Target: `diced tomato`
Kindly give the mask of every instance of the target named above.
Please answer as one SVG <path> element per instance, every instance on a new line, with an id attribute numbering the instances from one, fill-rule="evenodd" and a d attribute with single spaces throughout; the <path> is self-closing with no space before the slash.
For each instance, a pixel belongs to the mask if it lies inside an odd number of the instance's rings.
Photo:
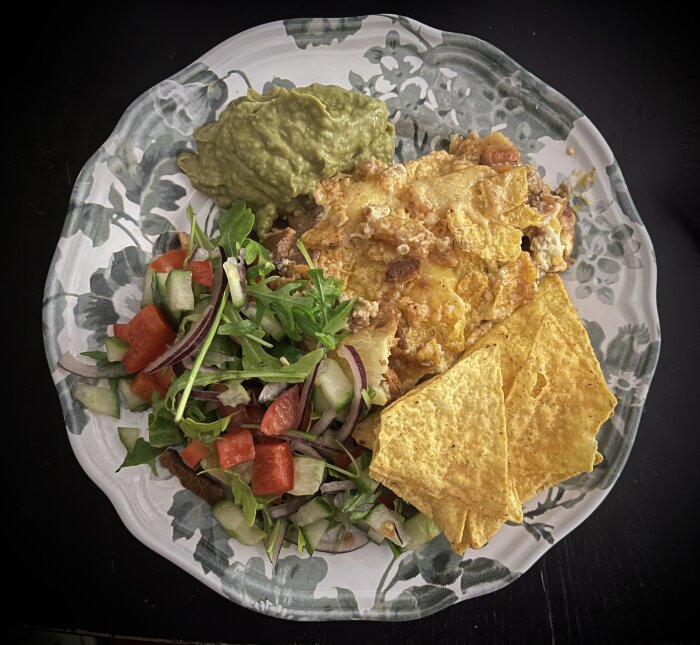
<path id="1" fill-rule="evenodd" d="M 114 336 L 122 340 L 127 341 L 128 328 L 128 324 L 115 323 L 113 326 L 113 330 Z"/>
<path id="2" fill-rule="evenodd" d="M 129 387 L 132 392 L 144 400 L 151 401 L 155 391 L 163 398 L 167 391 L 167 387 L 163 387 L 154 375 L 143 372 L 139 372 L 134 378 L 129 381 Z"/>
<path id="3" fill-rule="evenodd" d="M 175 269 L 182 269 L 186 258 L 188 254 L 188 250 L 185 248 L 179 248 L 167 252 L 155 258 L 150 264 L 150 268 L 157 272 L 166 272 Z"/>
<path id="4" fill-rule="evenodd" d="M 342 454 L 335 457 L 334 461 L 336 466 L 340 468 L 347 469 L 351 465 L 351 461 L 349 456 L 344 452 Z M 353 457 L 359 458 L 363 447 L 359 445 L 355 445 L 350 451 Z"/>
<path id="5" fill-rule="evenodd" d="M 255 458 L 256 452 L 253 440 L 252 433 L 247 429 L 230 430 L 223 434 L 215 443 L 219 464 L 221 468 L 228 468 L 253 459 Z"/>
<path id="6" fill-rule="evenodd" d="M 146 305 L 127 325 L 115 325 L 115 335 L 120 338 L 129 342 L 131 346 L 124 356 L 123 363 L 128 373 L 133 373 L 141 370 L 165 351 L 170 343 L 174 341 L 176 334 L 170 326 L 159 308 L 152 304 Z"/>
<path id="7" fill-rule="evenodd" d="M 192 272 L 192 278 L 193 282 L 198 283 L 211 288 L 213 284 L 213 271 L 211 262 L 207 261 L 191 261 L 186 268 Z"/>
<path id="8" fill-rule="evenodd" d="M 180 456 L 186 464 L 192 468 L 195 468 L 203 458 L 209 455 L 211 451 L 211 446 L 203 443 L 201 441 L 194 439 L 187 446 L 180 451 Z"/>
<path id="9" fill-rule="evenodd" d="M 261 422 L 260 431 L 264 434 L 275 436 L 296 428 L 300 405 L 299 385 L 294 385 L 278 396 L 266 410 Z"/>
<path id="10" fill-rule="evenodd" d="M 163 396 L 164 396 L 174 377 L 174 371 L 172 367 L 167 367 L 165 370 L 161 369 L 153 373 L 153 375 L 158 382 L 164 389 Z"/>
<path id="11" fill-rule="evenodd" d="M 384 493 L 377 498 L 377 502 L 383 504 L 387 507 L 393 510 L 395 505 L 393 503 L 397 496 L 393 491 L 388 491 Z"/>
<path id="12" fill-rule="evenodd" d="M 282 441 L 271 441 L 263 443 L 255 445 L 255 456 L 251 487 L 253 494 L 259 496 L 280 495 L 292 489 L 294 485 L 294 471 L 292 453 L 289 443 Z"/>

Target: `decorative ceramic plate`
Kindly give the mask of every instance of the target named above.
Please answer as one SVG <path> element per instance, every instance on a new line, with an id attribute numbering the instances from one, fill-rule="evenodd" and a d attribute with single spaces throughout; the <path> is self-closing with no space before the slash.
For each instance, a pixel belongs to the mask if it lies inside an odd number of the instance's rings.
<path id="1" fill-rule="evenodd" d="M 109 497 L 125 524 L 141 541 L 232 601 L 266 614 L 300 620 L 407 620 L 429 615 L 459 601 L 496 590 L 517 578 L 551 547 L 595 510 L 617 479 L 630 451 L 659 352 L 660 334 L 655 302 L 656 268 L 652 246 L 609 147 L 589 120 L 573 104 L 491 45 L 471 36 L 439 31 L 402 16 L 378 15 L 335 19 L 298 19 L 262 25 L 231 38 L 185 69 L 146 92 L 130 106 L 107 141 L 85 165 L 75 185 L 65 226 L 48 276 L 44 304 L 44 338 L 48 360 L 63 407 L 71 445 L 82 467 Z M 121 420 L 95 416 L 71 400 L 76 379 L 55 366 L 61 353 L 97 349 L 113 322 L 125 322 L 138 310 L 143 277 L 149 259 L 169 233 L 188 228 L 184 208 L 191 202 L 209 231 L 218 212 L 209 199 L 194 190 L 175 164 L 177 152 L 193 144 L 193 128 L 214 118 L 228 102 L 251 87 L 263 92 L 272 85 L 303 86 L 313 82 L 337 84 L 385 99 L 397 133 L 397 159 L 405 160 L 446 145 L 451 133 L 503 131 L 543 173 L 551 186 L 596 170 L 593 182 L 583 182 L 574 199 L 578 212 L 576 265 L 564 274 L 565 284 L 586 326 L 610 387 L 619 400 L 615 417 L 600 429 L 600 448 L 606 460 L 593 471 L 553 488 L 526 504 L 524 524 L 504 527 L 485 548 L 456 557 L 442 536 L 394 561 L 388 548 L 371 544 L 351 554 L 302 557 L 293 549 L 283 549 L 274 572 L 261 547 L 244 547 L 228 538 L 211 516 L 208 506 L 163 473 L 155 477 L 146 466 L 115 472 L 125 453 L 116 433 L 116 425 L 146 427 L 146 415 L 122 410 Z"/>

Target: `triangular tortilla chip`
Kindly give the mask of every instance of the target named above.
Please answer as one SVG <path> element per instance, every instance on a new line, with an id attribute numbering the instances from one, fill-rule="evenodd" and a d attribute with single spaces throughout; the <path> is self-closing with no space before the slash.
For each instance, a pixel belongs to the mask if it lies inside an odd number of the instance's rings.
<path id="1" fill-rule="evenodd" d="M 409 393 L 381 414 L 378 446 L 370 466 L 370 475 L 376 479 L 385 478 L 408 485 L 418 485 L 434 497 L 455 499 L 465 507 L 490 515 L 507 517 L 510 495 L 507 467 L 507 443 L 498 347 L 487 347 L 478 351 L 428 382 L 417 391 Z"/>
<path id="2" fill-rule="evenodd" d="M 553 484 L 550 475 L 556 472 L 563 480 L 581 472 L 591 472 L 596 459 L 597 449 L 596 436 L 601 424 L 611 416 L 617 401 L 607 387 L 597 364 L 590 360 L 587 350 L 588 345 L 573 343 L 552 314 L 547 314 L 543 318 L 527 361 L 516 377 L 506 400 L 506 412 L 508 431 L 508 470 L 517 487 L 518 495 L 523 502 Z"/>

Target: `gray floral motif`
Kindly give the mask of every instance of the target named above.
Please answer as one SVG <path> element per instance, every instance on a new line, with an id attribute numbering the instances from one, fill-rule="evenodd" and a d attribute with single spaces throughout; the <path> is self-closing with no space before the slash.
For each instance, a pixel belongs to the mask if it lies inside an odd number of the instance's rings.
<path id="1" fill-rule="evenodd" d="M 233 553 L 231 546 L 231 539 L 215 520 L 211 512 L 211 507 L 190 491 L 185 489 L 175 493 L 171 506 L 168 510 L 168 515 L 172 517 L 171 525 L 173 530 L 172 538 L 174 542 L 180 539 L 191 539 L 198 530 L 201 535 L 194 552 L 194 560 L 200 563 L 205 574 L 211 571 L 217 575 L 222 576 Z"/>
<path id="2" fill-rule="evenodd" d="M 298 615 L 307 612 L 310 617 L 325 614 L 327 619 L 339 618 L 348 619 L 359 618 L 359 608 L 352 590 L 340 587 L 336 588 L 337 598 L 315 597 L 315 592 L 318 585 L 327 575 L 328 565 L 323 557 L 303 558 L 294 555 L 279 559 L 271 575 L 267 577 L 264 561 L 259 557 L 252 557 L 247 563 L 235 562 L 227 568 L 222 577 L 222 591 L 233 599 L 252 607 L 258 611 L 280 617 L 285 617 L 289 612 Z"/>
<path id="3" fill-rule="evenodd" d="M 505 56 L 497 77 L 484 61 L 482 41 L 457 34 L 443 33 L 443 42 L 433 47 L 407 19 L 396 16 L 395 21 L 415 36 L 419 43 L 402 40 L 397 30 L 389 30 L 383 46 L 375 46 L 365 51 L 365 58 L 379 67 L 379 73 L 366 79 L 354 72 L 349 73 L 350 84 L 356 90 L 380 97 L 387 103 L 391 119 L 396 123 L 397 155 L 402 160 L 418 156 L 437 148 L 446 148 L 451 134 L 475 130 L 485 133 L 498 125 L 527 155 L 542 148 L 540 137 L 555 133 L 564 139 L 573 126 L 573 120 L 581 114 L 572 109 L 555 112 L 540 104 L 543 84 L 527 74 Z"/>
<path id="4" fill-rule="evenodd" d="M 160 115 L 167 125 L 184 136 L 191 136 L 195 128 L 212 120 L 216 115 L 218 108 L 224 105 L 228 98 L 228 90 L 225 82 L 208 69 L 196 69 L 184 83 L 172 78 L 161 83 L 151 90 L 151 97 L 156 113 Z"/>
<path id="5" fill-rule="evenodd" d="M 501 563 L 484 557 L 463 560 L 451 550 L 448 541 L 441 535 L 419 549 L 405 554 L 398 560 L 398 565 L 392 578 L 388 580 L 389 574 L 394 566 L 394 561 L 390 562 L 379 583 L 371 612 L 373 617 L 392 620 L 408 620 L 420 617 L 427 606 L 436 611 L 457 601 L 458 595 L 449 587 L 459 580 L 459 585 L 462 595 L 469 596 L 478 595 L 480 589 L 485 587 L 502 586 L 517 578 L 519 574 L 509 571 L 507 567 Z M 426 583 L 415 585 L 403 590 L 392 599 L 389 593 L 397 584 L 419 577 Z"/>
<path id="6" fill-rule="evenodd" d="M 616 201 L 622 212 L 630 221 L 643 226 L 643 223 L 631 198 L 617 161 L 609 165 L 605 169 L 610 181 L 610 185 Z"/>
<path id="7" fill-rule="evenodd" d="M 118 251 L 114 254 L 108 267 L 97 269 L 90 278 L 90 291 L 80 295 L 74 308 L 75 321 L 78 326 L 91 332 L 87 342 L 95 347 L 107 334 L 108 326 L 120 320 L 116 307 L 117 305 L 124 314 L 130 313 L 129 317 L 139 311 L 143 282 L 150 255 L 136 247 L 131 246 Z"/>
<path id="8" fill-rule="evenodd" d="M 587 202 L 582 196 L 574 195 L 572 202 L 577 212 L 576 237 L 578 242 L 576 252 L 577 260 L 573 271 L 563 273 L 564 280 L 576 282 L 575 293 L 576 298 L 582 300 L 594 294 L 600 302 L 606 305 L 613 305 L 615 301 L 614 283 L 618 283 L 623 265 L 629 269 L 639 269 L 644 266 L 638 252 L 641 247 L 641 242 L 635 234 L 634 228 L 628 224 L 613 224 L 603 213 L 593 214 Z M 606 205 L 598 205 L 593 211 L 606 209 Z"/>
<path id="9" fill-rule="evenodd" d="M 335 42 L 342 43 L 348 36 L 357 32 L 361 27 L 366 16 L 338 18 L 305 18 L 283 20 L 286 33 L 293 38 L 297 46 L 301 49 L 305 49 L 309 46 L 314 47 L 322 45 L 330 45 Z"/>

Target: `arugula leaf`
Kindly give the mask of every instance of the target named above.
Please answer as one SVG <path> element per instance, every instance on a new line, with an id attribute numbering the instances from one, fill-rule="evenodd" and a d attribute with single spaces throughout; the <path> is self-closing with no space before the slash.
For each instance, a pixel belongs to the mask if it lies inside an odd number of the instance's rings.
<path id="1" fill-rule="evenodd" d="M 222 434 L 228 426 L 231 417 L 230 415 L 210 422 L 197 421 L 191 418 L 183 418 L 180 423 L 180 427 L 186 436 L 192 439 L 197 439 L 207 443 L 212 441 Z"/>
<path id="2" fill-rule="evenodd" d="M 217 239 L 218 244 L 222 247 L 228 256 L 237 256 L 242 245 L 250 233 L 255 222 L 255 217 L 252 211 L 246 207 L 245 202 L 238 200 L 232 204 L 230 208 L 219 216 L 219 235 Z"/>
<path id="3" fill-rule="evenodd" d="M 182 443 L 182 435 L 178 427 L 170 413 L 157 415 L 151 413 L 148 420 L 149 442 L 153 447 L 162 448 Z"/>
<path id="4" fill-rule="evenodd" d="M 301 529 L 302 528 L 297 527 L 298 534 L 297 535 L 297 543 L 298 551 L 300 554 L 303 552 L 304 548 L 306 545 L 306 540 Z"/>
<path id="5" fill-rule="evenodd" d="M 146 441 L 143 438 L 139 437 L 131 451 L 128 452 L 123 462 L 116 472 L 119 472 L 122 468 L 146 464 L 150 464 L 152 469 L 155 469 L 154 461 L 166 448 L 157 448 L 152 446 Z"/>
<path id="6" fill-rule="evenodd" d="M 107 353 L 103 351 L 87 351 L 83 352 L 80 352 L 80 355 L 92 358 L 97 361 L 98 364 L 103 363 L 109 364 L 109 361 L 107 359 Z"/>
<path id="7" fill-rule="evenodd" d="M 231 486 L 235 503 L 242 507 L 244 518 L 249 527 L 254 524 L 258 507 L 258 503 L 256 498 L 253 494 L 249 485 L 245 483 L 237 473 L 232 473 Z"/>

